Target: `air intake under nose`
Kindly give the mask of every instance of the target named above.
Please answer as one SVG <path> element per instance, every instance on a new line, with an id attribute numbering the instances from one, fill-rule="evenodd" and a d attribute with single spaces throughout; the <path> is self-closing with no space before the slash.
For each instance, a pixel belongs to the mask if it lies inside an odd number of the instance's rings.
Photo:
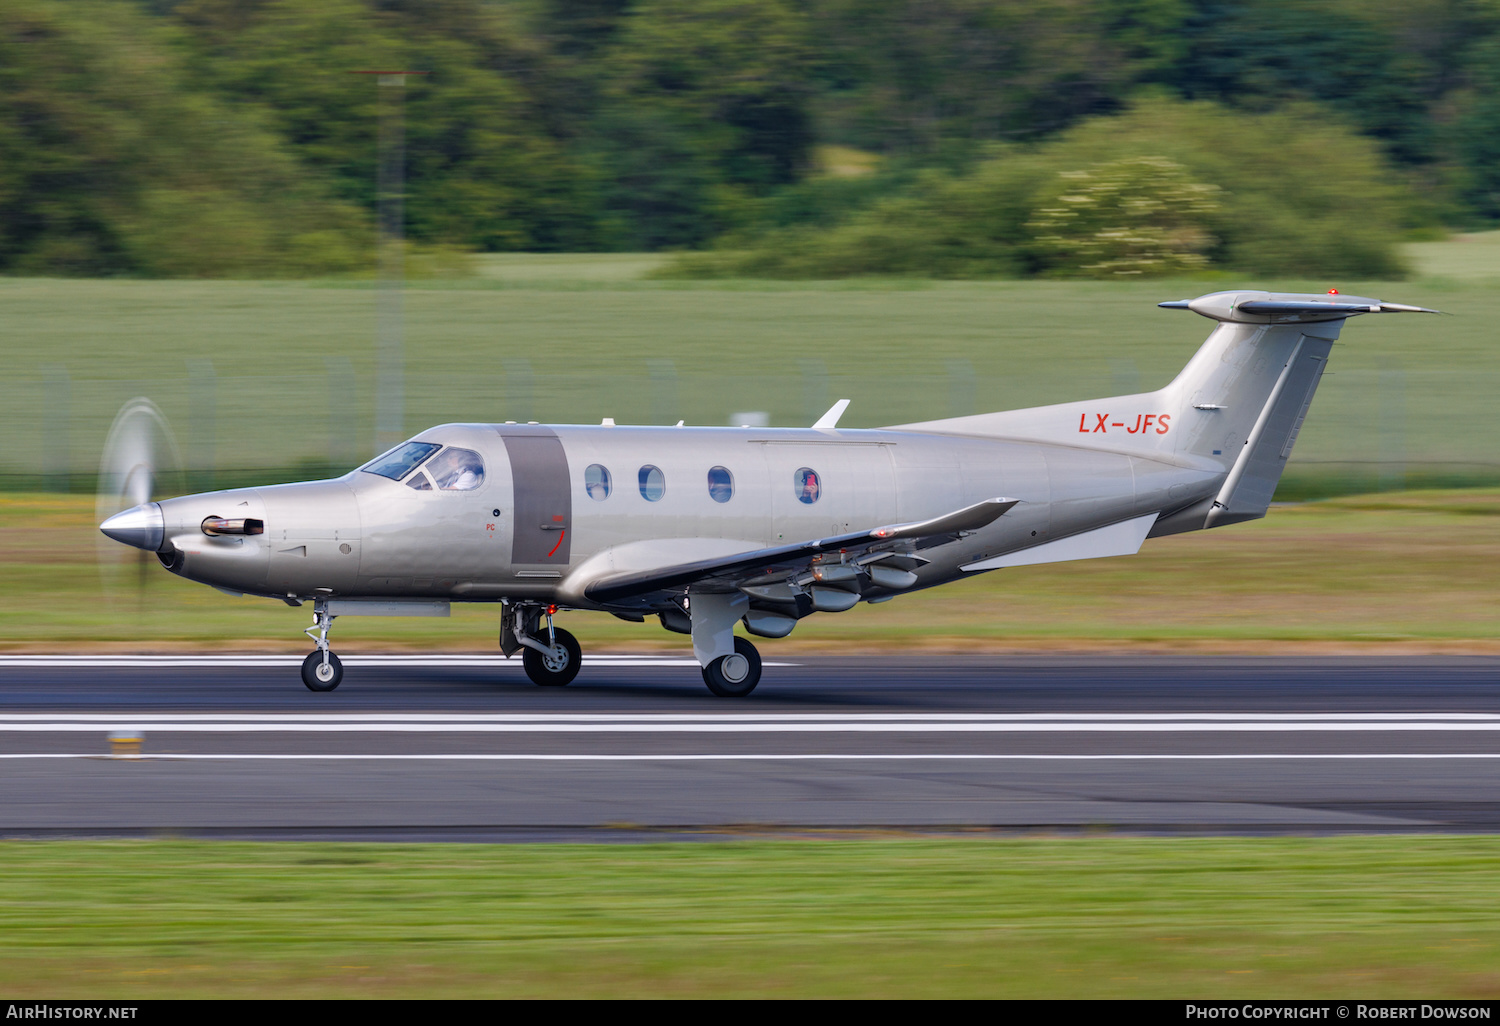
<path id="1" fill-rule="evenodd" d="M 159 551 L 164 541 L 164 517 L 159 504 L 152 502 L 139 505 L 118 513 L 104 521 L 100 526 L 101 532 L 113 540 L 148 551 Z"/>

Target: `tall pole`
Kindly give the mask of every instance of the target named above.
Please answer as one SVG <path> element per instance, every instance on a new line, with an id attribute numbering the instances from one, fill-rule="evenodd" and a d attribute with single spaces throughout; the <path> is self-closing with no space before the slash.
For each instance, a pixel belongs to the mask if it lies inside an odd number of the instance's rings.
<path id="1" fill-rule="evenodd" d="M 379 139 L 377 193 L 379 233 L 379 273 L 377 307 L 376 453 L 383 451 L 404 439 L 404 362 L 403 315 L 404 239 L 404 73 L 378 74 L 379 118 Z"/>
<path id="2" fill-rule="evenodd" d="M 404 439 L 404 355 L 403 328 L 404 232 L 404 85 L 407 76 L 430 74 L 424 71 L 358 71 L 377 77 L 379 117 L 377 187 L 379 271 L 377 295 L 375 452 L 382 452 Z"/>

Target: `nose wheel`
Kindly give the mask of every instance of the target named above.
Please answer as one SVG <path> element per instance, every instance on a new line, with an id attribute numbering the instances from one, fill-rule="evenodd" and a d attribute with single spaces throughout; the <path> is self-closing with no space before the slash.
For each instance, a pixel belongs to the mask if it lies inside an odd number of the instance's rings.
<path id="1" fill-rule="evenodd" d="M 539 686 L 565 686 L 575 678 L 581 665 L 581 646 L 570 632 L 554 626 L 551 630 L 550 642 L 547 630 L 540 631 L 535 639 L 544 651 L 526 645 L 523 652 L 523 666 L 528 677 Z"/>
<path id="2" fill-rule="evenodd" d="M 720 697 L 745 697 L 753 691 L 760 681 L 762 665 L 760 656 L 755 646 L 746 639 L 736 636 L 734 640 L 734 652 L 716 659 L 701 669 L 704 682 L 713 694 Z"/>
<path id="3" fill-rule="evenodd" d="M 343 669 L 339 657 L 331 652 L 314 651 L 305 658 L 301 668 L 302 681 L 308 689 L 315 692 L 327 692 L 336 689 L 342 681 Z"/>
<path id="4" fill-rule="evenodd" d="M 318 599 L 314 604 L 314 623 L 304 631 L 318 646 L 304 659 L 301 669 L 302 682 L 310 690 L 316 692 L 329 692 L 337 688 L 341 682 L 343 674 L 342 664 L 338 657 L 330 651 L 328 636 L 334 616 L 328 612 L 326 601 Z"/>

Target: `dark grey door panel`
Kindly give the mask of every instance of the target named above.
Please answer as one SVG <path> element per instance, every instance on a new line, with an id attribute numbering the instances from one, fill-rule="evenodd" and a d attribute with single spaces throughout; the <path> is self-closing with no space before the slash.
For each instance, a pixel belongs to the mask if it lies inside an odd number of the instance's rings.
<path id="1" fill-rule="evenodd" d="M 546 427 L 526 425 L 505 425 L 497 429 L 503 438 L 511 465 L 514 493 L 512 563 L 518 565 L 564 565 L 568 563 L 571 541 L 571 498 L 570 475 L 564 447 L 554 432 Z"/>

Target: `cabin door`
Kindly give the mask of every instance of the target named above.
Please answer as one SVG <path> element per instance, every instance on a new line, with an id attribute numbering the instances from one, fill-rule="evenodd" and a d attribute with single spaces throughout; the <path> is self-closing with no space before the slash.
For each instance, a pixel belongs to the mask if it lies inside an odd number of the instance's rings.
<path id="1" fill-rule="evenodd" d="M 567 566 L 570 556 L 572 521 L 570 474 L 565 451 L 561 441 L 550 428 L 526 425 L 507 425 L 500 428 L 510 462 L 513 486 L 512 563 L 517 566 L 556 567 Z"/>

